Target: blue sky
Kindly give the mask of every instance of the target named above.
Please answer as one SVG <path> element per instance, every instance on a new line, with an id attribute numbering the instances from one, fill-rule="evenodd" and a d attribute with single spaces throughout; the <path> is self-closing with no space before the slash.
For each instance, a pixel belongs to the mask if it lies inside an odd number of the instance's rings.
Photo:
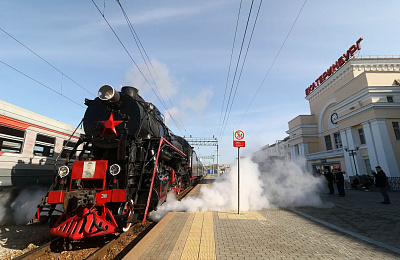
<path id="1" fill-rule="evenodd" d="M 261 84 L 304 3 L 300 0 L 274 1 L 263 1 L 235 98 L 225 130 L 221 135 L 220 121 L 225 91 L 227 85 L 226 106 L 251 1 L 243 1 L 229 80 L 226 85 L 236 22 L 240 1 L 190 1 L 186 0 L 156 1 L 120 1 L 123 6 L 155 69 L 154 78 L 167 106 L 167 113 L 92 2 L 91 1 L 0 1 L 0 28 L 21 42 L 59 70 L 55 69 L 0 30 L 0 99 L 13 104 L 71 125 L 77 125 L 82 118 L 85 110 L 83 103 L 85 98 L 93 99 L 100 85 L 109 84 L 119 90 L 124 85 L 136 86 L 145 100 L 153 102 L 168 118 L 171 114 L 182 127 L 178 128 L 170 119 L 167 124 L 175 134 L 198 137 L 218 137 L 220 141 L 220 163 L 231 163 L 238 153 L 232 144 L 233 129 L 246 129 L 246 148 L 241 149 L 241 154 L 249 153 L 286 136 L 287 122 L 300 114 L 309 114 L 309 107 L 304 90 L 352 45 L 362 36 L 360 55 L 399 55 L 400 40 L 398 26 L 400 18 L 396 13 L 400 8 L 400 1 L 307 1 L 293 29 L 265 81 Z M 122 12 L 115 0 L 94 0 L 120 38 L 136 63 L 154 87 Z M 243 59 L 260 0 L 254 3 L 243 53 Z M 217 154 L 214 148 L 200 147 L 195 150 L 201 155 Z M 36 80 L 29 79 L 9 66 Z M 67 99 L 46 87 L 63 94 Z M 255 95 L 254 101 L 248 110 L 250 102 Z"/>

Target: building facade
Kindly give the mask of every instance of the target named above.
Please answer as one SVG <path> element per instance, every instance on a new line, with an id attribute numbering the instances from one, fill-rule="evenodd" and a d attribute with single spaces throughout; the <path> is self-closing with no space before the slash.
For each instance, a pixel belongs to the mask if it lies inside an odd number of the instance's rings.
<path id="1" fill-rule="evenodd" d="M 300 115 L 290 121 L 287 133 L 290 137 L 287 141 L 289 148 L 288 156 L 293 160 L 299 157 L 307 158 L 307 169 L 317 174 L 327 168 L 331 170 L 335 167 L 339 167 L 350 176 L 367 174 L 379 164 L 389 177 L 400 177 L 400 58 L 354 58 L 349 60 L 310 92 L 308 88 L 306 99 L 310 105 L 310 115 Z"/>

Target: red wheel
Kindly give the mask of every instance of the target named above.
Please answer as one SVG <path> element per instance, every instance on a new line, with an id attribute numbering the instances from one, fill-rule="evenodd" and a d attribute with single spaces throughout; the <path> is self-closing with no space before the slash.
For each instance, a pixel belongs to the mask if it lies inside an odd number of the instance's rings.
<path id="1" fill-rule="evenodd" d="M 121 205 L 121 206 L 118 211 L 119 216 L 120 215 L 124 215 L 123 220 L 120 225 L 122 232 L 124 232 L 128 231 L 132 224 L 133 223 L 127 223 L 127 221 L 129 218 L 133 213 L 133 200 L 129 200 L 131 201 L 126 202 L 124 206 Z"/>

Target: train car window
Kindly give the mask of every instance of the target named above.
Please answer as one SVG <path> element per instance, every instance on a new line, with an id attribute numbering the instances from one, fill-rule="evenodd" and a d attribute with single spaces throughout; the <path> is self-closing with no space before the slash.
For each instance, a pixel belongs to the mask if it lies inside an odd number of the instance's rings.
<path id="1" fill-rule="evenodd" d="M 0 151 L 4 152 L 19 153 L 22 151 L 22 141 L 20 142 L 12 140 L 12 141 L 6 139 L 0 138 Z"/>
<path id="2" fill-rule="evenodd" d="M 76 143 L 75 142 L 71 142 L 71 141 L 67 143 L 67 140 L 64 140 L 63 145 L 63 149 L 61 154 L 61 158 L 67 158 L 72 150 Z"/>
<path id="3" fill-rule="evenodd" d="M 41 135 L 42 134 L 37 134 L 37 136 L 34 149 L 34 155 L 52 157 L 54 154 L 54 152 L 55 138 L 47 136 Z"/>
<path id="4" fill-rule="evenodd" d="M 12 136 L 17 137 L 21 137 L 23 138 L 25 134 L 25 131 L 23 130 L 2 126 L 0 124 L 0 134 L 3 134 Z"/>
<path id="5" fill-rule="evenodd" d="M 25 131 L 18 129 L 2 126 L 0 126 L 0 151 L 4 152 L 17 153 L 21 153 L 22 151 L 22 146 L 24 138 L 25 132 Z"/>

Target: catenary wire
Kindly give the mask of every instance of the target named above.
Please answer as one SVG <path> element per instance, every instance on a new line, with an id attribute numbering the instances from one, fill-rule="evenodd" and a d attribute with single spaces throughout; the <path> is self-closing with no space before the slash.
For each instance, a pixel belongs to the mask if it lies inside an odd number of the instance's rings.
<path id="1" fill-rule="evenodd" d="M 93 3 L 98 11 L 102 16 L 105 21 L 114 34 L 117 39 L 136 67 L 146 82 L 150 87 L 153 92 L 156 96 L 157 98 L 164 107 L 167 113 L 168 113 L 180 132 L 183 134 L 183 133 L 179 125 L 172 116 L 164 105 L 160 98 L 149 81 L 144 74 L 127 49 L 113 28 L 99 8 L 96 3 L 92 0 Z"/>
<path id="2" fill-rule="evenodd" d="M 225 125 L 223 132 L 224 133 L 229 119 L 233 104 L 241 77 L 245 63 L 249 49 L 257 22 L 262 3 L 262 0 L 261 0 L 259 5 L 257 13 L 253 26 L 251 34 L 247 47 L 246 51 L 242 64 L 241 69 L 236 85 L 233 97 L 229 110 L 226 124 Z"/>
<path id="3" fill-rule="evenodd" d="M 166 103 L 162 97 L 161 93 L 158 87 L 157 81 L 155 80 L 151 71 L 148 64 L 149 63 L 153 71 L 158 78 L 158 76 L 157 72 L 155 69 L 145 49 L 130 20 L 122 5 L 119 0 L 116 0 L 116 1 L 120 7 L 126 21 L 131 32 L 132 37 L 133 37 L 141 55 L 147 69 L 151 77 L 156 88 L 160 94 L 162 102 L 164 102 L 161 104 L 165 107 L 167 107 Z M 184 130 L 186 134 L 187 132 L 183 125 L 182 121 L 178 118 L 181 126 Z M 174 107 L 171 100 L 168 97 L 168 100 L 171 105 L 171 107 Z"/>
<path id="4" fill-rule="evenodd" d="M 2 31 L 25 48 L 35 55 L 39 58 L 57 71 L 64 76 L 70 80 L 78 86 L 93 96 L 97 96 L 95 95 L 85 88 L 78 83 L 63 72 L 61 71 L 49 62 L 35 52 L 17 39 L 9 33 L 4 30 L 4 29 L 0 27 L 1 32 Z"/>
<path id="5" fill-rule="evenodd" d="M 251 14 L 253 6 L 254 0 L 252 0 L 251 6 L 249 12 L 248 18 L 247 20 L 245 29 L 240 49 L 235 71 L 229 96 L 227 104 L 225 111 L 224 119 L 222 124 L 222 128 L 220 132 L 220 141 L 223 134 L 223 130 L 225 127 L 225 123 L 227 122 L 227 118 L 226 118 L 230 102 L 232 94 L 232 92 L 236 78 L 236 76 L 242 52 L 245 39 L 246 38 L 247 30 Z"/>
<path id="6" fill-rule="evenodd" d="M 19 70 L 8 64 L 0 60 L 0 64 L 1 63 L 17 72 L 26 77 L 37 83 L 50 90 L 60 95 L 66 99 L 67 99 L 72 102 L 82 107 L 82 108 L 86 108 L 84 106 L 69 98 L 65 96 L 61 93 L 46 85 L 42 83 L 28 75 Z"/>
<path id="7" fill-rule="evenodd" d="M 221 127 L 221 122 L 224 109 L 225 102 L 227 90 L 229 79 L 232 61 L 235 43 L 236 41 L 237 32 L 239 21 L 241 10 L 242 5 L 242 1 L 241 0 L 238 13 L 237 18 L 234 36 L 231 53 L 230 58 L 229 66 L 226 81 L 225 87 L 224 96 L 221 108 L 221 112 L 219 121 L 218 128 L 219 130 Z"/>
<path id="8" fill-rule="evenodd" d="M 287 35 L 275 57 L 266 74 L 258 88 L 249 105 L 247 108 L 246 112 L 243 115 L 240 122 L 239 123 L 239 127 L 247 114 L 250 108 L 259 92 L 269 74 L 277 59 L 284 46 L 294 27 L 307 1 L 308 0 L 305 0 L 294 21 Z"/>
<path id="9" fill-rule="evenodd" d="M 145 61 L 147 67 L 146 59 L 145 59 L 141 50 L 142 49 L 153 70 L 157 76 L 158 76 L 156 71 L 150 59 L 149 58 L 147 53 L 139 38 L 130 21 L 128 16 L 127 15 L 119 0 L 116 0 L 116 1 L 119 5 L 122 11 L 130 29 L 133 37 L 134 37 L 136 45 L 137 45 L 144 61 Z M 148 69 L 150 73 L 150 69 L 148 67 Z"/>

